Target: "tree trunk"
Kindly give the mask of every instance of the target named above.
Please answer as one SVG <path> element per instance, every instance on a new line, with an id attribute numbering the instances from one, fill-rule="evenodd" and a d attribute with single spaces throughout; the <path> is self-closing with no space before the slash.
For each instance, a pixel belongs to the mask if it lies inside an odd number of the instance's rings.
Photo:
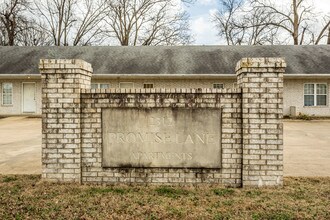
<path id="1" fill-rule="evenodd" d="M 7 32 L 8 42 L 4 44 L 6 45 L 11 46 L 14 46 L 15 37 L 16 25 L 16 21 L 15 23 L 14 18 L 11 18 L 11 14 L 5 14 L 3 19 L 2 17 L 2 23 L 4 24 L 6 32 Z"/>
<path id="2" fill-rule="evenodd" d="M 299 39 L 298 39 L 299 23 L 299 18 L 297 6 L 297 0 L 293 0 L 293 6 L 294 18 L 293 29 L 293 33 L 294 45 L 298 45 Z"/>
<path id="3" fill-rule="evenodd" d="M 330 28 L 329 26 L 328 33 L 327 44 L 330 45 Z"/>

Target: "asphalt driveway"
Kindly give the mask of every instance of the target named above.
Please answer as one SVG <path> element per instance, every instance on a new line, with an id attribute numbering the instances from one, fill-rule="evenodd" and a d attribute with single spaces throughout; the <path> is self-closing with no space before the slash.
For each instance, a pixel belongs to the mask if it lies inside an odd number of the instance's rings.
<path id="1" fill-rule="evenodd" d="M 321 121 L 284 121 L 284 174 L 287 176 L 330 176 L 330 121 L 323 120 Z M 0 174 L 37 174 L 41 173 L 41 118 L 12 117 L 0 119 Z"/>

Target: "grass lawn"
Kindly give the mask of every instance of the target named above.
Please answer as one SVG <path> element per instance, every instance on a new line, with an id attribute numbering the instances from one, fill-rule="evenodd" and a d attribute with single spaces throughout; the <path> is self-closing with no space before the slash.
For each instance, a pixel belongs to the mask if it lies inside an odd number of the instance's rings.
<path id="1" fill-rule="evenodd" d="M 254 188 L 236 189 L 213 186 L 168 187 L 162 186 L 105 186 L 49 183 L 41 181 L 40 175 L 12 175 L 6 176 L 0 175 L 0 219 L 330 219 L 330 178 L 285 178 L 285 186 L 281 188 L 266 188 L 260 189 Z"/>

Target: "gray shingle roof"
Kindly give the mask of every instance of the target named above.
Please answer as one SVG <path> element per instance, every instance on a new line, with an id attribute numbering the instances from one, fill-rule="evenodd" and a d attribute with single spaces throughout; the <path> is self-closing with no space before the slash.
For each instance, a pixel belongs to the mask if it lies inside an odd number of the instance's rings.
<path id="1" fill-rule="evenodd" d="M 286 73 L 293 74 L 330 74 L 330 45 L 319 46 L 186 46 L 158 47 L 149 46 L 147 47 L 48 47 L 0 47 L 0 74 L 39 74 L 38 65 L 40 59 L 58 58 L 69 59 L 82 59 L 92 64 L 95 74 L 234 74 L 236 63 L 243 57 L 285 57 L 287 64 L 287 68 Z"/>

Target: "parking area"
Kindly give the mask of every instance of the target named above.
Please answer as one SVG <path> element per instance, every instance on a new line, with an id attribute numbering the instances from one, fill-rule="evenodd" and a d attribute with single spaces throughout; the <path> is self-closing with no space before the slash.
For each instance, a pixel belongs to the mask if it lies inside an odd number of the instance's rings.
<path id="1" fill-rule="evenodd" d="M 284 121 L 284 172 L 285 176 L 330 176 L 330 120 L 310 121 L 290 121 Z M 10 117 L 0 119 L 0 174 L 36 174 L 41 173 L 41 118 L 14 117 Z"/>
<path id="2" fill-rule="evenodd" d="M 314 120 L 310 121 L 284 121 L 284 176 L 330 176 L 330 120 Z"/>
<path id="3" fill-rule="evenodd" d="M 0 119 L 0 174 L 37 174 L 41 173 L 41 118 L 12 117 L 9 117 Z"/>

